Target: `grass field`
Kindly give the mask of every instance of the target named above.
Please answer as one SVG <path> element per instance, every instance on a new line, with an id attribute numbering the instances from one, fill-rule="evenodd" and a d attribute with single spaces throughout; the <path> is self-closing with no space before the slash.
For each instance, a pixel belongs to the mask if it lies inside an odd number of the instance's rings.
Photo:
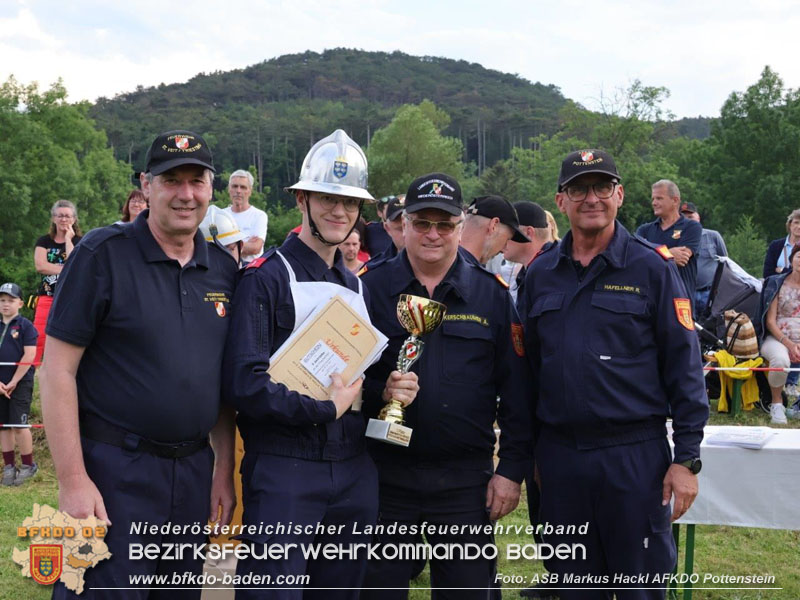
<path id="1" fill-rule="evenodd" d="M 775 586 L 784 589 L 771 591 L 725 590 L 696 590 L 693 598 L 719 600 L 800 599 L 800 532 L 713 526 L 697 526 L 695 561 L 695 572 L 700 574 L 727 575 L 770 574 L 776 577 Z M 35 457 L 40 467 L 39 474 L 22 487 L 0 487 L 0 600 L 42 600 L 50 597 L 50 589 L 20 576 L 20 568 L 11 561 L 12 547 L 27 548 L 27 542 L 16 538 L 16 528 L 30 514 L 33 503 L 57 505 L 57 484 L 50 455 L 42 431 L 34 429 Z M 500 558 L 497 572 L 512 576 L 521 576 L 528 579 L 532 574 L 545 572 L 539 561 L 509 561 L 505 559 L 505 546 L 510 543 L 523 544 L 532 542 L 525 536 L 504 535 L 497 540 Z M 726 415 L 717 415 L 713 409 L 710 424 L 768 425 L 770 418 L 760 410 L 741 414 L 734 420 Z M 430 586 L 428 569 L 415 581 L 409 597 L 413 600 L 429 599 L 430 591 L 423 589 Z M 527 525 L 527 511 L 524 502 L 514 512 L 503 520 L 503 524 Z M 504 589 L 503 598 L 519 598 L 517 590 Z M 32 411 L 34 422 L 40 422 L 39 407 L 36 400 Z M 800 425 L 799 421 L 790 421 L 789 427 Z M 784 507 L 788 510 L 797 510 L 797 507 Z M 683 565 L 682 554 L 678 564 Z"/>

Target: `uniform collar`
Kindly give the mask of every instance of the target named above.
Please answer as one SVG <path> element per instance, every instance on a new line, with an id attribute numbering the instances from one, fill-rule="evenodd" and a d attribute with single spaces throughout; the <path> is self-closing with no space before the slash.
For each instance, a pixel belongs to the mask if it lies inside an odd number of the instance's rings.
<path id="1" fill-rule="evenodd" d="M 619 269 L 624 268 L 626 262 L 627 250 L 630 239 L 630 234 L 618 220 L 614 221 L 615 228 L 613 236 L 606 249 L 599 254 L 613 267 Z M 571 253 L 573 236 L 571 231 L 568 231 L 559 245 L 557 252 L 553 253 L 552 261 L 546 266 L 549 270 L 556 268 L 560 260 L 572 261 Z M 548 254 L 544 254 L 542 258 L 546 258 Z"/>
<path id="2" fill-rule="evenodd" d="M 149 217 L 149 209 L 145 209 L 134 221 L 132 225 L 134 235 L 147 262 L 163 262 L 176 260 L 167 256 L 150 231 L 147 221 Z M 184 266 L 199 266 L 208 269 L 209 261 L 208 245 L 199 228 L 194 237 L 194 249 L 192 259 Z"/>
<path id="3" fill-rule="evenodd" d="M 654 222 L 661 231 L 668 231 L 680 225 L 683 225 L 685 222 L 691 220 L 680 213 L 678 220 L 666 229 L 661 228 L 662 221 L 661 218 L 657 218 Z"/>
<path id="4" fill-rule="evenodd" d="M 324 281 L 329 268 L 327 264 L 313 249 L 308 246 L 296 235 L 290 235 L 280 247 L 281 252 L 285 252 L 289 254 L 297 261 L 310 277 L 310 281 Z M 335 252 L 333 267 L 330 267 L 339 272 L 342 281 L 346 281 L 346 275 L 349 271 L 344 264 L 343 257 L 338 247 Z"/>
<path id="5" fill-rule="evenodd" d="M 461 247 L 454 262 L 440 284 L 452 288 L 455 293 L 465 301 L 469 301 L 469 277 L 470 269 L 481 267 L 470 264 L 461 254 Z M 417 280 L 404 249 L 398 255 L 387 264 L 387 268 L 393 269 L 390 280 L 390 294 L 396 296 L 404 292 Z"/>
<path id="6" fill-rule="evenodd" d="M 0 326 L 6 327 L 10 327 L 18 321 L 22 315 L 18 313 L 16 316 L 9 321 L 7 325 L 3 323 L 1 317 L 0 320 Z"/>

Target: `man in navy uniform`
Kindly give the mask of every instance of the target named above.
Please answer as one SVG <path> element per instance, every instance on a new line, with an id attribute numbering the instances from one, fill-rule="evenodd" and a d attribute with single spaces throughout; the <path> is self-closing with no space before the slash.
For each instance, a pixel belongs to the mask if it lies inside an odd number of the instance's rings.
<path id="1" fill-rule="evenodd" d="M 614 575 L 635 577 L 671 572 L 676 563 L 676 550 L 669 523 L 687 512 L 698 491 L 699 448 L 709 411 L 690 302 L 670 254 L 628 233 L 615 218 L 625 196 L 612 156 L 600 150 L 588 150 L 567 155 L 561 166 L 555 203 L 570 221 L 571 230 L 558 245 L 541 254 L 529 267 L 524 293 L 526 349 L 533 368 L 536 439 L 535 460 L 541 492 L 540 522 L 556 526 L 589 524 L 587 535 L 572 533 L 544 535 L 547 544 L 585 544 L 586 557 L 544 561 L 549 571 L 559 574 L 592 575 L 591 586 L 614 587 Z M 664 598 L 664 589 L 643 589 L 635 583 L 616 594 L 620 598 Z M 579 591 L 565 585 L 559 592 L 562 598 L 611 598 L 611 590 Z M 670 450 L 664 421 L 672 416 L 674 457 Z"/>
<path id="2" fill-rule="evenodd" d="M 367 161 L 362 149 L 340 129 L 313 145 L 302 164 L 300 181 L 291 187 L 303 216 L 301 232 L 243 269 L 233 304 L 233 318 L 224 361 L 226 400 L 238 410 L 237 423 L 246 449 L 242 465 L 244 523 L 258 529 L 242 536 L 260 556 L 262 544 L 342 544 L 371 541 L 369 536 L 357 535 L 377 519 L 377 473 L 365 445 L 365 421 L 362 414 L 350 408 L 360 395 L 362 380 L 345 387 L 338 374 L 333 376 L 329 400 L 320 401 L 273 381 L 267 373 L 271 357 L 315 309 L 337 294 L 369 321 L 362 284 L 345 266 L 338 245 L 349 236 L 358 221 L 363 203 L 373 200 L 367 189 Z M 355 560 L 306 559 L 298 546 L 280 560 L 250 556 L 238 561 L 237 573 L 270 575 L 275 582 L 282 576 L 310 575 L 308 588 L 237 589 L 237 598 L 357 598 L 366 567 L 366 553 L 361 552 Z M 415 374 L 386 373 L 383 392 L 406 403 L 413 401 L 417 386 Z M 275 530 L 258 532 L 263 523 Z M 303 530 L 282 529 L 293 524 Z"/>
<path id="3" fill-rule="evenodd" d="M 654 213 L 657 218 L 653 221 L 642 225 L 637 229 L 636 234 L 656 245 L 663 245 L 667 247 L 674 258 L 681 279 L 686 287 L 688 297 L 693 299 L 697 276 L 697 256 L 699 252 L 702 234 L 702 227 L 699 223 L 684 216 L 680 213 L 681 200 L 679 188 L 674 182 L 664 179 L 652 184 L 652 204 Z"/>
<path id="4" fill-rule="evenodd" d="M 406 196 L 404 222 L 405 249 L 396 257 L 361 275 L 370 293 L 370 312 L 374 324 L 389 337 L 389 345 L 378 363 L 367 372 L 364 397 L 367 416 L 375 416 L 389 398 L 381 394 L 382 382 L 394 367 L 402 343 L 409 335 L 397 320 L 396 307 L 399 294 L 411 294 L 430 298 L 446 305 L 447 312 L 440 326 L 422 338 L 425 345 L 412 370 L 420 376 L 418 399 L 406 409 L 406 424 L 414 430 L 408 448 L 375 442 L 370 447 L 380 473 L 380 524 L 420 525 L 424 521 L 437 527 L 436 531 L 423 531 L 429 544 L 492 544 L 492 536 L 484 532 L 453 534 L 442 529 L 449 525 L 486 525 L 512 511 L 519 501 L 520 485 L 530 461 L 529 370 L 525 360 L 521 326 L 507 288 L 474 261 L 466 260 L 459 251 L 459 239 L 464 218 L 460 186 L 446 174 L 433 173 L 414 180 Z M 431 583 L 438 598 L 485 598 L 494 581 L 494 561 L 482 558 L 474 560 L 431 560 Z M 362 592 L 362 598 L 405 598 L 414 563 L 410 560 L 371 561 L 364 588 L 401 588 Z M 416 543 L 415 533 L 379 536 L 380 543 Z M 499 463 L 494 469 L 495 419 L 500 424 Z M 446 588 L 482 588 L 452 590 Z"/>
<path id="5" fill-rule="evenodd" d="M 214 169 L 210 149 L 200 136 L 188 131 L 173 131 L 158 135 L 148 151 L 141 184 L 150 206 L 135 222 L 96 229 L 85 236 L 65 265 L 47 326 L 48 352 L 40 377 L 44 421 L 59 483 L 59 509 L 79 519 L 94 515 L 112 525 L 105 540 L 113 557 L 86 572 L 84 598 L 200 598 L 200 590 L 104 590 L 96 588 L 131 588 L 131 574 L 201 573 L 203 564 L 189 551 L 182 560 L 129 559 L 129 544 L 205 543 L 207 535 L 151 532 L 131 533 L 132 522 L 190 526 L 211 519 L 228 523 L 235 503 L 233 491 L 233 411 L 220 405 L 222 357 L 237 264 L 226 251 L 206 242 L 198 229 L 211 200 Z M 54 598 L 78 597 L 59 582 L 54 589 Z"/>

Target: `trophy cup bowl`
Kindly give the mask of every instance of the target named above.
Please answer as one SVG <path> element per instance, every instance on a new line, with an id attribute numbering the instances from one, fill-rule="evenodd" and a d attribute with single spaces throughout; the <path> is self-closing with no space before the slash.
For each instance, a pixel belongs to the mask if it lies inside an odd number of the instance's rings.
<path id="1" fill-rule="evenodd" d="M 413 363 L 417 361 L 423 350 L 424 343 L 420 336 L 431 332 L 440 325 L 446 312 L 445 305 L 427 298 L 406 294 L 399 297 L 397 308 L 397 316 L 400 323 L 411 334 L 403 343 L 398 357 L 396 370 L 404 374 L 408 372 Z M 412 429 L 403 425 L 404 421 L 404 408 L 399 400 L 391 399 L 381 411 L 378 419 L 370 419 L 366 433 L 367 437 L 398 445 L 406 446 L 410 444 Z"/>

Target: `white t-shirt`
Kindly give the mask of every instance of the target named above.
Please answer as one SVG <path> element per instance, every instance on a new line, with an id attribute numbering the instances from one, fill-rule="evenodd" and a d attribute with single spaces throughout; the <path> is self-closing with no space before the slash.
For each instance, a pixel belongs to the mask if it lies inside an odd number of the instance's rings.
<path id="1" fill-rule="evenodd" d="M 253 206 L 242 212 L 234 212 L 231 206 L 222 209 L 228 214 L 234 218 L 239 228 L 246 236 L 245 240 L 251 237 L 256 236 L 264 240 L 267 238 L 268 216 L 265 212 Z M 243 262 L 248 262 L 263 254 L 264 248 L 263 243 L 258 253 L 249 255 L 242 255 Z"/>

